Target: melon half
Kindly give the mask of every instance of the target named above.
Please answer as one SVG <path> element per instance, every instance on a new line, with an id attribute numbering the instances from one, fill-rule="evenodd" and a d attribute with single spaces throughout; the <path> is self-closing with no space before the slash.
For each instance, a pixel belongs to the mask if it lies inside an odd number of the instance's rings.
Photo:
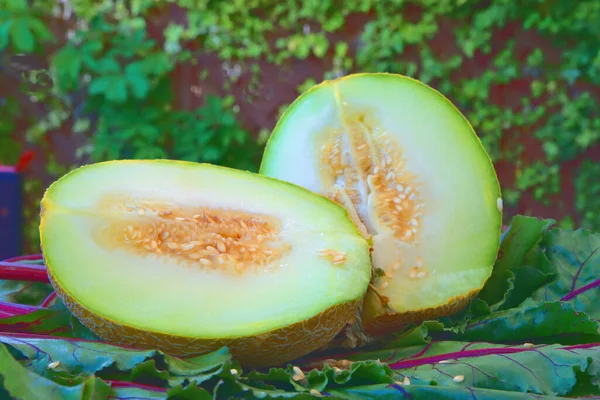
<path id="1" fill-rule="evenodd" d="M 300 187 L 256 174 L 206 164 L 161 160 L 151 161 L 116 161 L 94 164 L 76 169 L 52 184 L 43 197 L 40 229 L 43 252 L 52 285 L 69 310 L 85 325 L 108 342 L 143 348 L 159 349 L 174 355 L 187 356 L 202 354 L 226 345 L 242 364 L 256 367 L 276 365 L 304 355 L 328 343 L 353 318 L 369 284 L 371 270 L 368 241 L 360 234 L 342 206 Z"/>
<path id="2" fill-rule="evenodd" d="M 502 216 L 502 202 L 498 179 L 489 157 L 468 121 L 446 97 L 423 83 L 400 75 L 380 73 L 364 73 L 323 82 L 304 93 L 287 109 L 278 122 L 266 146 L 260 172 L 264 175 L 293 183 L 330 198 L 345 208 L 359 230 L 374 243 L 372 252 L 373 278 L 362 308 L 362 322 L 367 332 L 376 335 L 392 332 L 408 324 L 455 313 L 465 307 L 490 277 L 499 246 Z"/>

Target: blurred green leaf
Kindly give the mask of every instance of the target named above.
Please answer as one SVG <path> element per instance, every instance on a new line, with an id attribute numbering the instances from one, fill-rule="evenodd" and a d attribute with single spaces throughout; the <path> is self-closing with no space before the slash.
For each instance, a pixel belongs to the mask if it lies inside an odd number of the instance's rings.
<path id="1" fill-rule="evenodd" d="M 14 46 L 17 52 L 21 52 L 28 53 L 33 51 L 35 47 L 35 37 L 26 19 L 15 19 L 12 23 L 10 32 L 13 46 Z"/>

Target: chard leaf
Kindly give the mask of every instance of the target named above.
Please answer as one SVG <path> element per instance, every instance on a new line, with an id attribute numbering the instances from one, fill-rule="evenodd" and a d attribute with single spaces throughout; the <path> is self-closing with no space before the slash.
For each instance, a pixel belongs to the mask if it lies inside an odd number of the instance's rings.
<path id="1" fill-rule="evenodd" d="M 407 347 L 422 344 L 426 344 L 431 342 L 431 335 L 445 331 L 444 326 L 441 322 L 435 321 L 424 321 L 421 325 L 402 332 L 394 337 L 396 338 L 382 344 L 383 348 Z"/>
<path id="2" fill-rule="evenodd" d="M 395 371 L 395 381 L 402 382 L 406 376 L 412 385 L 425 385 L 440 388 L 467 388 L 538 394 L 538 395 L 557 396 L 600 395 L 600 343 L 568 346 L 556 345 L 543 345 L 531 347 L 501 345 L 488 343 L 460 342 L 445 341 L 408 348 L 381 350 L 357 355 L 355 359 L 380 359 L 388 364 Z M 453 379 L 458 376 L 465 377 L 460 383 Z M 501 394 L 496 398 L 504 398 Z"/>
<path id="3" fill-rule="evenodd" d="M 48 284 L 40 282 L 12 281 L 8 280 L 0 280 L 0 301 L 10 302 L 29 305 L 39 305 L 44 299 L 44 298 L 52 292 L 52 288 Z"/>
<path id="4" fill-rule="evenodd" d="M 552 302 L 537 302 L 527 298 L 520 306 L 506 310 L 500 311 L 484 318 L 471 320 L 455 338 L 462 340 L 477 341 L 491 341 L 503 343 L 517 343 L 521 342 L 570 344 L 600 342 L 600 329 L 598 321 L 591 319 L 585 314 L 575 311 L 572 304 L 558 301 Z"/>
<path id="5" fill-rule="evenodd" d="M 514 283 L 516 278 L 514 271 L 524 267 L 527 258 L 531 253 L 536 251 L 538 243 L 542 240 L 544 234 L 554 222 L 553 220 L 539 220 L 536 218 L 517 215 L 513 219 L 509 228 L 504 234 L 496 262 L 491 276 L 480 293 L 478 298 L 484 301 L 494 309 L 498 308 L 507 300 L 507 296 L 515 289 Z M 546 279 L 544 277 L 536 277 L 537 281 Z"/>
<path id="6" fill-rule="evenodd" d="M 231 354 L 227 348 L 224 347 L 216 351 L 204 355 L 188 358 L 180 358 L 164 355 L 170 376 L 169 382 L 171 385 L 180 384 L 184 382 L 191 382 L 199 384 L 209 379 L 220 374 L 225 370 L 228 375 L 232 367 L 237 367 L 237 363 L 232 358 Z"/>
<path id="7" fill-rule="evenodd" d="M 42 282 L 33 282 L 22 280 L 0 280 L 0 301 L 10 302 L 29 305 L 38 305 L 53 291 L 50 284 Z M 21 266 L 19 265 L 27 265 L 28 264 L 40 266 L 44 265 L 43 260 L 39 259 L 24 259 L 7 263 Z"/>
<path id="8" fill-rule="evenodd" d="M 114 400 L 164 400 L 166 397 L 166 393 L 163 391 L 153 390 L 145 388 L 139 387 L 112 387 L 110 393 L 109 399 Z"/>
<path id="9" fill-rule="evenodd" d="M 0 344 L 0 394 L 8 397 L 17 399 L 78 400 L 90 399 L 88 400 L 107 399 L 110 392 L 110 387 L 100 379 L 94 376 L 74 380 L 72 384 L 60 384 L 55 381 L 41 376 L 27 369 L 14 359 L 4 344 Z"/>
<path id="10" fill-rule="evenodd" d="M 393 382 L 391 369 L 386 365 L 376 360 L 366 360 L 362 362 L 354 363 L 347 369 L 336 367 L 336 360 L 330 360 L 319 365 L 317 364 L 320 368 L 313 368 L 304 372 L 304 379 L 293 379 L 297 375 L 290 364 L 286 369 L 278 368 L 271 368 L 268 373 L 263 373 L 252 371 L 247 375 L 250 380 L 282 389 L 294 389 L 300 391 L 308 391 L 312 389 L 317 390 L 321 392 L 333 387 L 348 385 L 352 386 L 370 383 L 391 383 Z"/>
<path id="11" fill-rule="evenodd" d="M 21 353 L 22 357 L 32 361 L 43 359 L 45 363 L 60 361 L 62 369 L 71 374 L 93 374 L 114 365 L 118 371 L 127 371 L 133 369 L 136 365 L 154 357 L 157 352 L 149 350 L 131 350 L 98 342 L 79 340 L 66 340 L 62 338 L 38 337 L 34 335 L 18 335 L 0 334 L 0 342 L 10 346 Z M 42 373 L 37 367 L 34 372 Z"/>
<path id="12" fill-rule="evenodd" d="M 105 378 L 116 379 L 125 378 L 143 382 L 158 378 L 174 386 L 187 382 L 201 383 L 225 371 L 229 372 L 232 362 L 230 352 L 225 348 L 201 356 L 183 359 L 171 356 L 156 350 L 143 350 L 131 349 L 99 342 L 74 339 L 39 337 L 35 335 L 19 334 L 0 334 L 0 341 L 14 349 L 27 361 L 26 365 L 39 374 L 43 374 L 46 367 L 50 362 L 59 361 L 61 369 L 72 375 L 81 374 L 89 375 L 96 374 Z"/>
<path id="13" fill-rule="evenodd" d="M 69 323 L 70 334 L 68 336 L 73 338 L 77 338 L 86 340 L 97 341 L 101 341 L 101 339 L 92 332 L 85 326 L 73 315 L 69 311 L 59 297 L 55 299 L 52 303 L 48 308 L 57 312 L 63 314 L 68 317 Z"/>
<path id="14" fill-rule="evenodd" d="M 527 398 L 545 399 L 600 395 L 600 307 L 599 279 L 600 275 L 600 235 L 581 230 L 548 229 L 553 221 L 517 216 L 502 239 L 501 250 L 493 273 L 480 294 L 464 312 L 436 321 L 427 321 L 359 352 L 335 356 L 314 354 L 293 362 L 302 368 L 303 376 L 299 376 L 292 366 L 243 373 L 226 348 L 203 356 L 184 359 L 170 356 L 159 351 L 132 349 L 103 343 L 69 313 L 58 300 L 47 309 L 0 320 L 0 398 L 97 399 L 202 399 L 219 398 L 276 399 L 280 398 L 311 399 L 318 392 L 329 398 L 350 399 L 374 398 L 498 399 Z M 61 361 L 57 368 L 47 367 L 53 361 Z M 465 376 L 463 381 L 455 383 L 454 376 Z M 411 385 L 401 384 L 406 376 Z"/>
<path id="15" fill-rule="evenodd" d="M 178 386 L 169 390 L 167 394 L 168 398 L 174 398 L 183 400 L 187 399 L 192 400 L 212 400 L 213 397 L 208 391 L 201 387 L 196 386 L 194 383 L 185 387 L 181 386 Z"/>
<path id="16" fill-rule="evenodd" d="M 71 337 L 86 340 L 101 341 L 101 339 L 92 332 L 78 320 L 75 316 L 71 315 L 69 319 L 69 323 L 71 330 Z"/>
<path id="17" fill-rule="evenodd" d="M 570 302 L 576 311 L 585 313 L 593 319 L 600 319 L 600 283 L 600 234 L 581 229 L 576 231 L 560 229 L 553 229 L 547 233 L 543 245 L 546 249 L 546 254 L 556 275 L 551 282 L 535 291 L 532 296 L 534 300 L 545 301 L 554 301 L 561 300 Z M 589 288 L 577 294 L 577 290 L 585 287 Z"/>
<path id="18" fill-rule="evenodd" d="M 33 312 L 12 317 L 0 319 L 0 331 L 4 332 L 27 333 L 32 333 L 67 337 L 71 335 L 69 324 L 70 315 L 68 313 L 47 309 L 41 309 Z"/>
<path id="19" fill-rule="evenodd" d="M 413 385 L 405 386 L 398 384 L 393 384 L 389 385 L 372 385 L 366 386 L 334 389 L 328 392 L 331 395 L 346 399 L 357 400 L 370 399 L 385 400 L 408 399 L 464 400 L 514 400 L 521 400 L 525 399 L 538 400 L 551 400 L 562 399 L 563 397 L 539 395 L 531 393 L 523 393 L 468 387 L 451 387 L 420 385 Z"/>
<path id="20" fill-rule="evenodd" d="M 487 313 L 477 313 L 475 307 L 480 299 L 475 299 L 467 311 L 451 318 L 442 320 L 457 333 L 452 338 L 462 340 L 477 340 L 513 343 L 523 342 L 572 344 L 599 341 L 600 331 L 600 311 L 596 305 L 600 300 L 599 290 L 593 288 L 577 295 L 577 287 L 593 286 L 600 275 L 600 235 L 581 230 L 576 231 L 557 229 L 541 232 L 548 227 L 534 218 L 515 218 L 515 224 L 507 233 L 506 240 L 512 238 L 518 242 L 536 243 L 531 247 L 508 246 L 505 250 L 514 252 L 511 258 L 522 266 L 515 264 L 507 273 L 511 276 L 509 288 L 500 302 L 495 304 Z M 512 229 L 529 225 L 527 229 Z"/>

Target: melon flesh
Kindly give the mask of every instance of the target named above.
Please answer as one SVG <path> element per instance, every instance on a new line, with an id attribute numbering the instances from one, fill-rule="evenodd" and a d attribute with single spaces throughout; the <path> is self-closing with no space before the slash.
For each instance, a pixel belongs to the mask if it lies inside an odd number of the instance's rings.
<path id="1" fill-rule="evenodd" d="M 478 292 L 490 275 L 499 245 L 501 222 L 501 196 L 497 177 L 489 157 L 467 120 L 448 100 L 435 90 L 413 79 L 391 74 L 357 74 L 331 81 L 326 81 L 303 94 L 286 111 L 271 134 L 259 173 L 299 185 L 330 198 L 345 207 L 362 233 L 374 241 L 372 256 L 375 271 L 372 288 L 365 301 L 363 322 L 374 331 L 398 328 L 402 324 L 452 313 L 463 307 Z"/>
<path id="2" fill-rule="evenodd" d="M 148 345 L 148 336 L 162 337 L 150 343 L 179 354 L 202 353 L 193 344 L 208 340 L 219 340 L 212 348 L 227 341 L 258 337 L 267 342 L 273 332 L 314 319 L 332 307 L 352 305 L 313 326 L 321 331 L 288 336 L 308 342 L 311 346 L 300 346 L 284 336 L 274 338 L 279 350 L 274 359 L 300 355 L 289 348 L 295 346 L 306 352 L 320 346 L 340 331 L 356 310 L 357 302 L 365 293 L 371 274 L 368 242 L 360 234 L 342 207 L 303 188 L 255 174 L 209 165 L 170 161 L 117 161 L 91 165 L 75 170 L 52 185 L 42 200 L 41 240 L 45 259 L 54 285 L 75 309 L 83 309 L 82 321 L 101 336 L 132 345 Z M 252 351 L 240 350 L 240 356 L 254 364 L 261 362 L 265 350 L 277 353 L 276 349 L 259 346 Z M 118 339 L 97 322 L 133 328 L 135 334 L 120 328 L 125 337 Z M 189 338 L 188 345 L 174 349 L 167 343 L 174 338 Z M 311 341 L 310 334 L 321 339 Z M 146 332 L 147 338 L 135 337 Z"/>

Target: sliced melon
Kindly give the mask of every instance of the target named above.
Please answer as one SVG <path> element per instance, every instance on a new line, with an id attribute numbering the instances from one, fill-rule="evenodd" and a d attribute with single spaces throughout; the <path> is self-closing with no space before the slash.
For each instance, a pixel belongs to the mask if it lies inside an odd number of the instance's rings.
<path id="1" fill-rule="evenodd" d="M 357 230 L 342 207 L 303 188 L 256 174 L 203 164 L 160 160 L 156 161 L 113 161 L 81 167 L 53 183 L 43 197 L 40 232 L 43 250 L 52 284 L 62 300 L 80 321 L 106 341 L 143 348 L 156 348 L 181 356 L 201 354 L 227 345 L 235 357 L 245 364 L 255 366 L 275 365 L 303 355 L 326 344 L 352 319 L 369 283 L 371 271 L 368 242 Z"/>
<path id="2" fill-rule="evenodd" d="M 344 206 L 365 237 L 372 237 L 374 244 L 372 254 L 374 272 L 372 285 L 364 301 L 362 321 L 369 334 L 381 334 L 396 330 L 407 324 L 454 313 L 463 308 L 479 291 L 490 275 L 498 251 L 501 225 L 501 196 L 498 179 L 489 157 L 468 121 L 448 99 L 425 84 L 400 75 L 372 73 L 352 75 L 320 84 L 301 95 L 286 111 L 278 122 L 266 146 L 260 173 L 296 184 L 328 197 Z"/>

